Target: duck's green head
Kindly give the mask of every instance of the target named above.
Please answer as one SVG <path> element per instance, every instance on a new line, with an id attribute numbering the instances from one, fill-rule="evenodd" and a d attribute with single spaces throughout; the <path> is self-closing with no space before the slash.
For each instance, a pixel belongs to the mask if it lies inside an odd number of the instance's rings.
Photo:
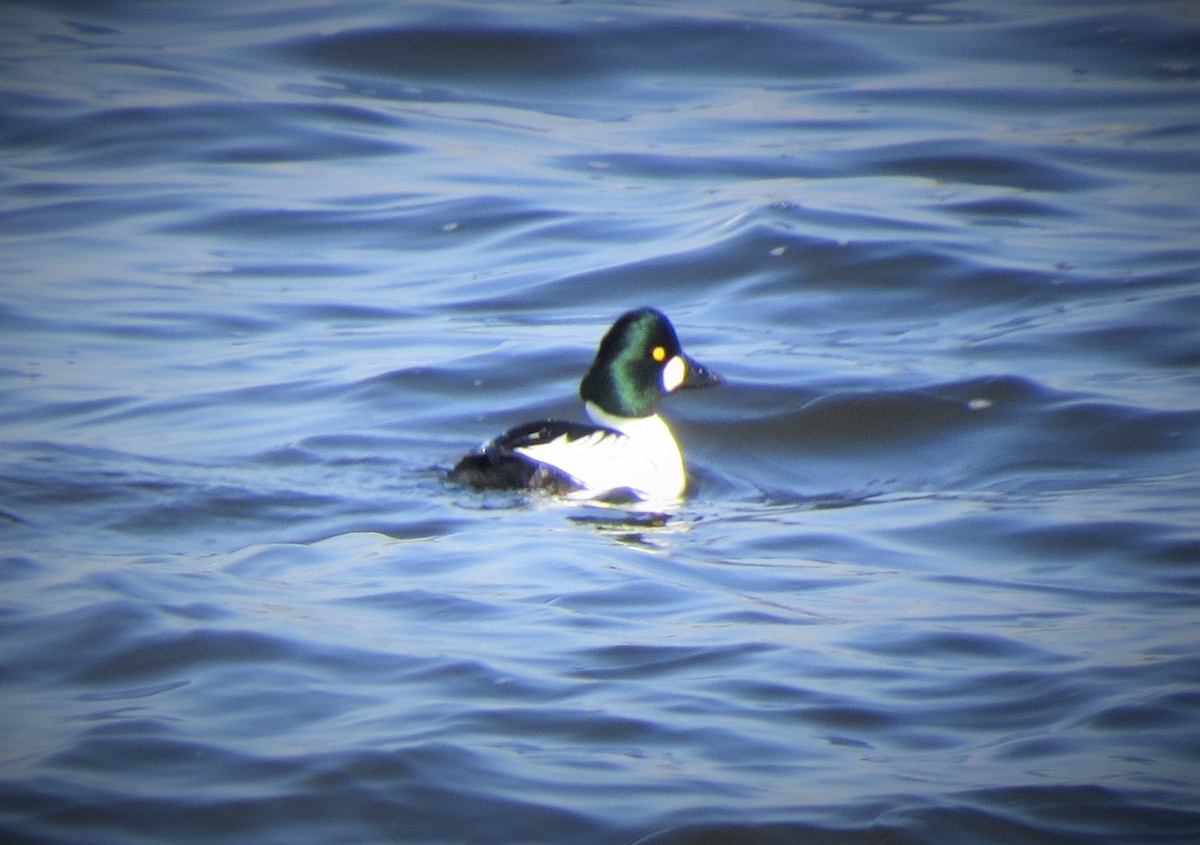
<path id="1" fill-rule="evenodd" d="M 721 377 L 683 353 L 675 331 L 667 317 L 658 310 L 646 308 L 631 311 L 618 318 L 601 341 L 596 357 L 580 384 L 580 396 L 585 401 L 594 403 L 608 414 L 623 417 L 645 417 L 654 413 L 658 403 L 663 397 L 677 390 L 714 386 L 722 382 Z"/>

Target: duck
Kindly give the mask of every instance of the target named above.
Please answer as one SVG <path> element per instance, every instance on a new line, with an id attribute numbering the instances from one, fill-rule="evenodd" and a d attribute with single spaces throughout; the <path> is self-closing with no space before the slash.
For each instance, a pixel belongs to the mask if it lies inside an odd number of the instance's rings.
<path id="1" fill-rule="evenodd" d="M 590 423 L 562 420 L 542 420 L 516 425 L 462 457 L 447 474 L 450 481 L 478 489 L 533 491 L 572 500 L 594 500 L 600 502 L 669 502 L 681 500 L 687 488 L 687 478 L 681 450 L 667 422 L 657 413 L 661 400 L 677 391 L 712 387 L 725 382 L 720 375 L 684 353 L 673 325 L 663 312 L 654 308 L 639 308 L 620 315 L 601 339 L 594 359 L 580 382 L 579 395 Z"/>

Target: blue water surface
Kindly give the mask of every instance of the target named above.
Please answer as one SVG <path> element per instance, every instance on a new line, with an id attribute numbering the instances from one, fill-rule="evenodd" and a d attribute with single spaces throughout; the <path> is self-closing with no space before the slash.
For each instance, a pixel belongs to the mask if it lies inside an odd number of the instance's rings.
<path id="1" fill-rule="evenodd" d="M 1196 843 L 1200 836 L 1200 16 L 1189 3 L 1039 2 L 378 2 L 27 2 L 0 10 L 0 835 L 20 843 L 947 843 Z M 690 464 L 691 495 L 671 513 L 632 513 L 458 488 L 442 478 L 459 454 L 513 424 L 546 416 L 582 418 L 575 388 L 609 322 L 644 304 L 668 312 L 689 352 L 726 375 L 724 388 L 673 397 L 665 408 Z"/>

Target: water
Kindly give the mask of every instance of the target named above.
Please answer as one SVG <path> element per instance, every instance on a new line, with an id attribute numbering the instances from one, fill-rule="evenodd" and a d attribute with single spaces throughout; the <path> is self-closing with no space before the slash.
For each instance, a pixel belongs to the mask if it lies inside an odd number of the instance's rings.
<path id="1" fill-rule="evenodd" d="M 8 3 L 0 33 L 0 565 L 0 832 L 11 842 L 833 843 L 1200 842 L 1200 214 L 1200 15 L 1191 3 L 569 3 L 63 3 Z M 527 418 L 580 415 L 574 388 L 608 322 L 640 304 L 665 309 L 690 352 L 728 377 L 725 388 L 672 398 L 668 408 L 694 479 L 691 498 L 664 518 L 474 494 L 445 484 L 439 474 L 474 443 Z"/>

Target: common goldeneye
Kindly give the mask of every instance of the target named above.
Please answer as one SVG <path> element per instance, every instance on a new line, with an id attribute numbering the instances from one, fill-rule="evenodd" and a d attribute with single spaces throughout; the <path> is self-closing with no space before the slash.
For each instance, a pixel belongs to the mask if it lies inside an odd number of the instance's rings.
<path id="1" fill-rule="evenodd" d="M 595 359 L 580 383 L 579 393 L 592 424 L 554 420 L 533 422 L 514 427 L 463 457 L 449 473 L 449 480 L 479 488 L 536 490 L 575 499 L 634 499 L 646 501 L 669 501 L 681 498 L 687 482 L 680 449 L 670 429 L 656 411 L 660 399 L 676 390 L 708 387 L 722 383 L 721 377 L 684 354 L 674 329 L 666 316 L 656 309 L 638 309 L 620 316 L 601 340 Z"/>

